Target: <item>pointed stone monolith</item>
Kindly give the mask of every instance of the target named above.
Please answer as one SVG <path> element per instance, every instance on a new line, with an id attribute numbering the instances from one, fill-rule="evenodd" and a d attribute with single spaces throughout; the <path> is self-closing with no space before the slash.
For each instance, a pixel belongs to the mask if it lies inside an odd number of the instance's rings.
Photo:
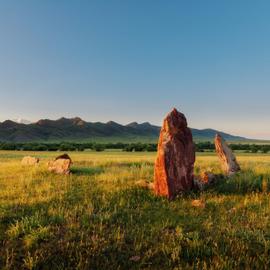
<path id="1" fill-rule="evenodd" d="M 185 116 L 174 108 L 165 118 L 160 133 L 157 156 L 155 164 L 155 169 L 154 190 L 157 195 L 165 196 L 170 199 L 173 199 L 178 193 L 189 191 L 194 187 L 193 174 L 195 158 L 195 147 L 193 142 L 191 130 L 187 126 L 187 122 Z"/>

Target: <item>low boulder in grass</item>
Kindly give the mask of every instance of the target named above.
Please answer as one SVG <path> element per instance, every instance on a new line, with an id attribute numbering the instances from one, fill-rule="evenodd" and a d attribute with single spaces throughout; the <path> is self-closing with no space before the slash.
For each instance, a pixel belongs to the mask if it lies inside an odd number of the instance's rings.
<path id="1" fill-rule="evenodd" d="M 207 171 L 203 171 L 200 175 L 195 177 L 194 180 L 194 185 L 197 190 L 204 190 L 205 188 L 214 184 L 221 180 L 223 180 L 225 179 L 224 175 L 218 174 L 214 174 L 211 172 Z"/>
<path id="2" fill-rule="evenodd" d="M 206 205 L 204 200 L 198 199 L 194 200 L 192 200 L 191 205 L 196 208 L 205 208 Z"/>
<path id="3" fill-rule="evenodd" d="M 206 171 L 203 171 L 201 174 L 194 177 L 194 183 L 195 189 L 200 190 L 204 190 L 204 188 L 208 186 L 213 183 L 214 183 L 215 179 L 215 175 L 210 172 Z"/>
<path id="4" fill-rule="evenodd" d="M 217 175 L 216 175 L 211 172 L 207 171 L 203 171 L 200 176 L 200 181 L 205 185 L 210 185 L 214 183 L 215 183 L 215 182 L 217 179 Z"/>
<path id="5" fill-rule="evenodd" d="M 137 187 L 145 188 L 146 189 L 153 190 L 154 188 L 154 184 L 151 182 L 141 179 L 141 180 L 136 181 L 135 184 Z"/>
<path id="6" fill-rule="evenodd" d="M 48 164 L 48 170 L 57 174 L 69 175 L 70 173 L 70 169 L 72 162 L 71 158 L 66 154 L 64 154 L 57 157 L 52 161 L 49 161 Z"/>
<path id="7" fill-rule="evenodd" d="M 23 157 L 23 158 L 21 162 L 22 165 L 27 166 L 33 166 L 38 164 L 39 162 L 39 158 L 34 157 L 30 156 L 27 156 Z"/>

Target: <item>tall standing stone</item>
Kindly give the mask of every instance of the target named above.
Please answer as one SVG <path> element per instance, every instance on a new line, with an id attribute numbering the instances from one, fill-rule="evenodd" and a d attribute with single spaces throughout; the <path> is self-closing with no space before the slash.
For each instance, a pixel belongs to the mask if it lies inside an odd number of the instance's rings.
<path id="1" fill-rule="evenodd" d="M 231 175 L 239 171 L 240 171 L 240 167 L 237 161 L 235 156 L 232 151 L 227 144 L 220 134 L 217 134 L 215 137 L 215 146 L 217 154 L 221 162 L 222 167 L 225 173 L 229 175 Z"/>
<path id="2" fill-rule="evenodd" d="M 194 187 L 193 174 L 195 158 L 195 147 L 192 138 L 191 130 L 187 126 L 187 122 L 185 116 L 174 108 L 165 118 L 160 133 L 157 156 L 155 164 L 155 169 L 154 190 L 157 195 L 165 196 L 170 199 L 174 198 L 179 193 L 191 190 Z"/>

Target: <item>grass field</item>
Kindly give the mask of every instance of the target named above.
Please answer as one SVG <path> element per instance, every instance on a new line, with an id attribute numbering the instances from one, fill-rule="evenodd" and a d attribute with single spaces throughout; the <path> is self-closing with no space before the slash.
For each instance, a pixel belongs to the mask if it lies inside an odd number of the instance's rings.
<path id="1" fill-rule="evenodd" d="M 20 163 L 22 157 L 29 154 L 25 152 L 2 152 L 0 154 L 0 269 L 270 269 L 270 169 L 270 155 L 239 154 L 238 159 L 243 170 L 241 173 L 200 193 L 184 195 L 171 202 L 159 197 L 155 197 L 150 191 L 136 186 L 135 182 L 142 179 L 152 181 L 155 153 L 90 152 L 70 153 L 74 162 L 72 176 L 57 176 L 46 171 L 46 162 L 60 153 L 29 153 L 41 158 L 41 164 L 36 167 L 23 167 Z M 213 153 L 197 155 L 195 173 L 212 167 L 215 173 L 221 172 L 217 158 Z M 205 200 L 206 208 L 193 208 L 190 203 L 194 199 Z"/>

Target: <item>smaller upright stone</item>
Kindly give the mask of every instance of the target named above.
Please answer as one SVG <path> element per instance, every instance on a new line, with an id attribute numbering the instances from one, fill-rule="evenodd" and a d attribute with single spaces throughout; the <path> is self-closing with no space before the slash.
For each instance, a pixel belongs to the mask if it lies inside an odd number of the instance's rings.
<path id="1" fill-rule="evenodd" d="M 39 162 L 39 158 L 28 156 L 26 156 L 22 159 L 21 164 L 25 166 L 30 166 L 37 165 Z"/>
<path id="2" fill-rule="evenodd" d="M 70 167 L 72 163 L 72 161 L 70 157 L 66 154 L 64 154 L 57 157 L 52 161 L 49 161 L 48 164 L 48 170 L 57 174 L 62 174 L 66 175 L 70 174 Z"/>
<path id="3" fill-rule="evenodd" d="M 225 173 L 229 175 L 231 175 L 239 171 L 240 171 L 240 167 L 237 161 L 235 156 L 232 151 L 227 144 L 220 134 L 217 134 L 215 138 L 215 146 L 217 154 L 221 162 L 222 167 Z"/>

